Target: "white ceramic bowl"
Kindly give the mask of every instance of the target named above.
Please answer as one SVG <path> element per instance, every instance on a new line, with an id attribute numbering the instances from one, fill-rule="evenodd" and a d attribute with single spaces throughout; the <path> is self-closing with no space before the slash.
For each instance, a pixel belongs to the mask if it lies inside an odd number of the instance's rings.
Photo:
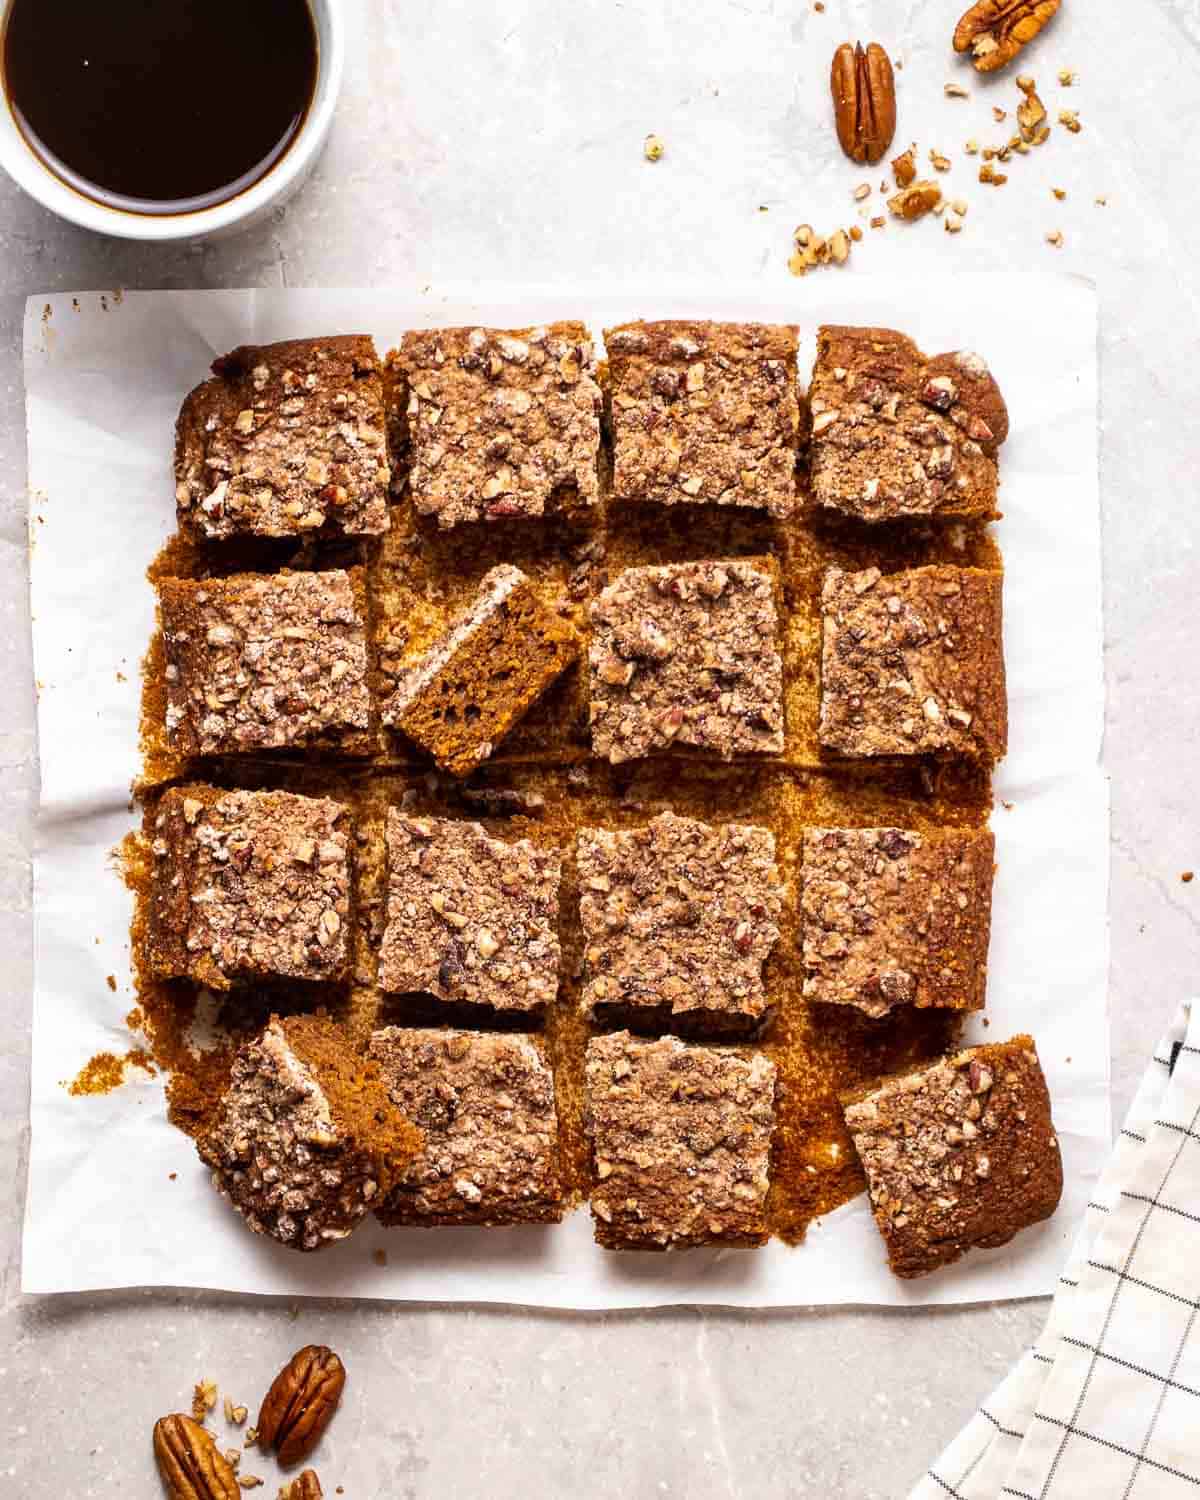
<path id="1" fill-rule="evenodd" d="M 0 96 L 0 166 L 30 195 L 49 210 L 78 225 L 111 236 L 147 242 L 194 240 L 246 229 L 287 200 L 305 182 L 328 136 L 340 88 L 344 61 L 344 23 L 341 0 L 310 0 L 318 41 L 318 70 L 313 99 L 301 130 L 278 164 L 249 188 L 219 204 L 189 213 L 169 215 L 138 214 L 109 207 L 76 191 L 45 166 L 18 129 L 6 99 Z M 0 0 L 0 17 L 6 16 L 12 0 Z"/>

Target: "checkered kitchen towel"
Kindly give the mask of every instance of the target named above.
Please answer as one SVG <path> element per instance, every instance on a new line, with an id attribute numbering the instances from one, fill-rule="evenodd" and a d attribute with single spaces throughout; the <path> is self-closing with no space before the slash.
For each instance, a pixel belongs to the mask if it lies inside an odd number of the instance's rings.
<path id="1" fill-rule="evenodd" d="M 912 1500 L 1200 1500 L 1200 1000 L 1183 1010 L 1157 1048 L 1063 1275 L 1043 1335 L 917 1485 Z"/>

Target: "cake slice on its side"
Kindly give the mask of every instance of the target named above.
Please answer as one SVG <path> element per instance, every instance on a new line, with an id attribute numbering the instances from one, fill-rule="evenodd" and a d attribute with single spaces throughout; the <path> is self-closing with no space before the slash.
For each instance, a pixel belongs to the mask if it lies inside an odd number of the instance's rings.
<path id="1" fill-rule="evenodd" d="M 423 1146 L 423 1136 L 391 1102 L 377 1065 L 354 1054 L 341 1028 L 322 1016 L 272 1017 L 261 1036 L 238 1050 L 231 1079 L 214 1121 L 197 1143 L 200 1156 L 212 1170 L 214 1183 L 253 1230 L 295 1250 L 315 1251 L 347 1236 L 386 1195 Z"/>
<path id="2" fill-rule="evenodd" d="M 463 616 L 422 657 L 401 669 L 394 692 L 384 704 L 382 719 L 427 751 L 442 769 L 462 777 L 491 756 L 499 742 L 579 654 L 582 645 L 574 628 L 543 606 L 526 575 L 512 565 L 499 565 L 483 578 L 479 594 Z"/>

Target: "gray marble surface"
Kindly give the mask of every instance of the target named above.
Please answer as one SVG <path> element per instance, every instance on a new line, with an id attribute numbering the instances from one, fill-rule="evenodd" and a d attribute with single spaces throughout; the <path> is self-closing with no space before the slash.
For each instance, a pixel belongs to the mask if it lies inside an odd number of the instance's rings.
<path id="1" fill-rule="evenodd" d="M 0 182 L 0 782 L 0 1191 L 9 1210 L 0 1217 L 0 1494 L 25 1497 L 157 1494 L 148 1438 L 153 1418 L 182 1404 L 202 1374 L 252 1404 L 283 1357 L 307 1340 L 336 1345 L 351 1369 L 345 1407 L 317 1457 L 326 1486 L 356 1497 L 565 1496 L 899 1497 L 1030 1339 L 1045 1312 L 1039 1303 L 904 1314 L 851 1310 L 764 1315 L 695 1311 L 589 1316 L 456 1308 L 276 1304 L 224 1297 L 132 1293 L 34 1301 L 19 1294 L 19 1228 L 26 1160 L 31 927 L 29 857 L 37 779 L 28 622 L 20 327 L 26 294 L 80 288 L 354 284 L 422 288 L 478 278 L 534 286 L 604 278 L 717 277 L 787 296 L 789 233 L 802 220 L 826 230 L 851 221 L 854 174 L 831 147 L 825 77 L 833 46 L 847 35 L 879 38 L 903 60 L 900 134 L 953 156 L 950 190 L 971 202 L 964 233 L 952 239 L 934 223 L 868 233 L 846 271 L 1055 268 L 1096 278 L 1102 305 L 1102 443 L 1108 707 L 1104 758 L 1113 789 L 1111 1001 L 1115 1108 L 1124 1109 L 1154 1035 L 1194 982 L 1200 887 L 1178 877 L 1200 860 L 1191 778 L 1198 750 L 1195 374 L 1198 286 L 1187 143 L 1200 126 L 1199 0 L 1143 0 L 1135 7 L 1064 2 L 1062 15 L 1027 59 L 1049 104 L 1077 106 L 1085 129 L 1012 166 L 1004 189 L 981 188 L 961 143 L 998 137 L 989 108 L 1016 102 L 1011 74 L 987 87 L 957 70 L 946 45 L 958 3 L 830 0 L 820 15 L 804 0 L 510 0 L 504 7 L 454 0 L 430 8 L 388 0 L 346 0 L 352 41 L 347 83 L 332 144 L 307 189 L 267 227 L 218 244 L 151 249 L 101 240 L 59 223 Z M 992 308 L 982 281 L 972 319 L 1021 317 L 1020 308 Z M 641 160 L 641 138 L 654 129 L 668 145 L 657 166 Z M 961 75 L 973 98 L 945 101 L 942 83 Z M 1069 100 L 1052 82 L 1062 67 L 1080 72 Z"/>

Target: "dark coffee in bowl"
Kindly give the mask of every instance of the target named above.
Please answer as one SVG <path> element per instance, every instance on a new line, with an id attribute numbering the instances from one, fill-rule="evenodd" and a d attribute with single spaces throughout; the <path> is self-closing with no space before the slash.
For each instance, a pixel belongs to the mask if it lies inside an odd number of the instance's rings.
<path id="1" fill-rule="evenodd" d="M 3 76 L 8 106 L 30 147 L 52 171 L 77 191 L 110 207 L 146 214 L 187 213 L 228 200 L 259 180 L 281 160 L 298 134 L 312 101 L 317 75 L 317 35 L 307 0 L 12 0 L 3 36 Z"/>

